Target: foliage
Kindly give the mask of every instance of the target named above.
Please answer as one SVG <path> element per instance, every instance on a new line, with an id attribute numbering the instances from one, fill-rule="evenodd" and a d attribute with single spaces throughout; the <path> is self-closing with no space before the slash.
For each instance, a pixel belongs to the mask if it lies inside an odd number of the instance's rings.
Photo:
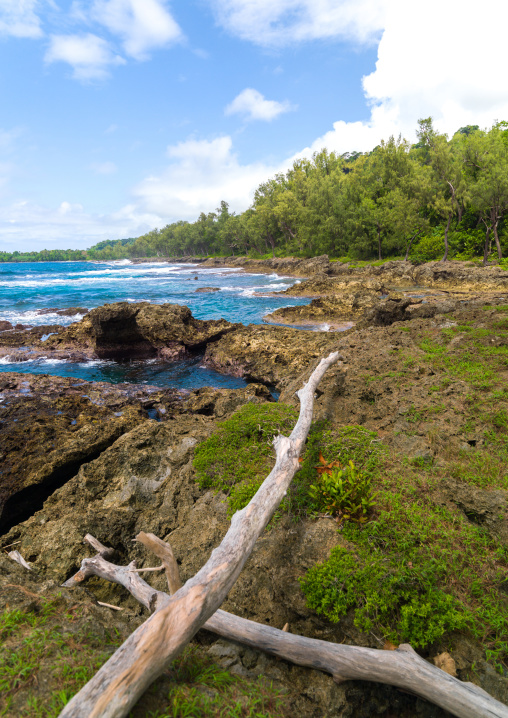
<path id="1" fill-rule="evenodd" d="M 352 461 L 342 468 L 327 465 L 321 454 L 321 465 L 318 469 L 320 479 L 309 487 L 309 497 L 311 508 L 320 513 L 325 513 L 344 520 L 354 520 L 362 523 L 366 521 L 368 516 L 375 504 L 375 494 L 372 490 L 370 475 L 358 471 Z"/>
<path id="2" fill-rule="evenodd" d="M 109 260 L 127 257 L 170 257 L 248 254 L 253 257 L 327 255 L 350 259 L 367 260 L 398 256 L 409 256 L 418 261 L 456 256 L 467 259 L 482 253 L 485 261 L 490 257 L 494 241 L 499 260 L 506 245 L 505 215 L 508 209 L 508 132 L 501 121 L 486 131 L 472 125 L 462 128 L 451 138 L 436 131 L 430 118 L 419 120 L 418 143 L 412 146 L 401 137 L 390 137 L 370 152 L 337 154 L 324 149 L 308 158 L 297 159 L 286 173 L 279 173 L 261 183 L 255 192 L 252 206 L 241 214 L 234 214 L 224 200 L 213 212 L 201 212 L 195 222 L 177 221 L 135 238 L 103 241 L 87 250 L 44 250 L 38 253 L 0 252 L 0 261 Z"/>
<path id="3" fill-rule="evenodd" d="M 269 472 L 275 455 L 272 443 L 274 437 L 280 433 L 287 433 L 291 431 L 298 417 L 298 413 L 294 408 L 279 403 L 246 404 L 234 413 L 232 417 L 221 423 L 215 433 L 195 448 L 194 466 L 198 483 L 202 488 L 213 488 L 229 494 L 231 510 L 237 510 L 247 503 L 254 494 L 261 482 Z"/>

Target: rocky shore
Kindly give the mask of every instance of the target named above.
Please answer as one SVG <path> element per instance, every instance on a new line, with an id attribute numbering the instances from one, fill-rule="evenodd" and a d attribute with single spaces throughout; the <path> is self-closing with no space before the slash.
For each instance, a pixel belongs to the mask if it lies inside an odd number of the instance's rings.
<path id="1" fill-rule="evenodd" d="M 252 381 L 245 389 L 185 391 L 11 373 L 0 373 L 0 548 L 18 550 L 33 570 L 23 569 L 3 553 L 0 557 L 0 607 L 33 617 L 47 601 L 57 601 L 64 629 L 75 632 L 90 625 L 102 636 L 116 632 L 124 638 L 146 615 L 123 589 L 96 578 L 74 593 L 59 588 L 92 550 L 82 544 L 87 532 L 115 550 L 115 562 L 149 566 L 151 561 L 132 537 L 144 530 L 170 540 L 185 581 L 201 567 L 229 527 L 227 494 L 199 485 L 194 459 L 196 449 L 242 407 L 273 405 L 272 388 L 280 392 L 279 404 L 298 408 L 296 393 L 321 357 L 339 348 L 346 362 L 327 373 L 316 396 L 315 420 L 325 458 L 334 441 L 350 446 L 348 437 L 361 430 L 366 443 L 371 476 L 378 495 L 371 521 L 381 527 L 385 516 L 391 516 L 401 542 L 381 533 L 372 539 L 372 560 L 382 554 L 388 568 L 395 543 L 399 565 L 415 562 L 404 553 L 408 545 L 431 547 L 429 556 L 449 567 L 479 541 L 485 552 L 478 590 L 505 616 L 508 544 L 508 388 L 508 272 L 458 263 L 415 265 L 402 262 L 362 268 L 346 267 L 319 257 L 312 260 L 263 260 L 266 270 L 310 278 L 288 289 L 285 294 L 312 298 L 310 305 L 279 310 L 268 317 L 273 323 L 351 325 L 344 331 L 307 331 L 288 326 L 242 325 L 195 319 L 185 306 L 117 303 L 94 309 L 73 325 L 0 330 L 0 355 L 18 358 L 49 356 L 72 360 L 146 358 L 174 361 L 200 352 L 209 367 Z M 238 615 L 312 637 L 378 648 L 390 647 L 378 628 L 360 629 L 351 609 L 334 622 L 310 608 L 299 580 L 335 548 L 349 552 L 360 566 L 360 545 L 345 537 L 344 524 L 329 515 L 283 513 L 263 535 L 223 607 Z M 372 683 L 337 683 L 323 674 L 294 666 L 200 632 L 196 645 L 216 664 L 242 680 L 254 681 L 263 674 L 283 695 L 283 715 L 303 718 L 385 716 L 442 718 L 450 714 L 397 689 Z M 507 656 L 497 652 L 495 661 L 486 659 L 502 642 L 503 631 L 486 622 L 484 637 L 472 627 L 445 633 L 418 651 L 431 662 L 446 653 L 458 678 L 472 681 L 508 704 Z M 0 705 L 6 716 L 27 715 L 27 699 L 48 702 L 60 686 L 45 661 L 41 664 L 50 678 L 25 682 Z M 485 610 L 471 590 L 466 564 L 442 584 L 478 614 Z M 166 676 L 133 712 L 136 717 L 164 709 L 170 677 Z M 260 272 L 261 261 L 229 258 L 223 264 Z M 11 634 L 9 646 L 20 651 L 24 634 Z M 98 606 L 95 599 L 122 607 L 122 613 Z M 164 577 L 153 573 L 152 584 L 163 589 Z M 360 462 L 357 448 L 343 460 Z"/>

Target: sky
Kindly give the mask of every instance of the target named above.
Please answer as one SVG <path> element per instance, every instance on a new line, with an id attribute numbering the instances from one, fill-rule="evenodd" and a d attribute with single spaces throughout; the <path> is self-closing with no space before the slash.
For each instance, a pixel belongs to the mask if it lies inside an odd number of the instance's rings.
<path id="1" fill-rule="evenodd" d="M 261 182 L 289 168 L 295 160 L 324 148 L 338 152 L 368 151 L 393 134 L 414 141 L 418 118 L 432 116 L 437 130 L 451 134 L 468 123 L 488 128 L 497 120 L 508 120 L 505 43 L 508 6 L 498 0 L 483 0 L 480 6 L 457 0 L 427 0 L 425 4 L 398 0 L 31 0 L 0 0 L 0 250 L 23 251 L 50 248 L 86 248 L 101 240 L 132 237 L 177 220 L 195 221 L 201 211 L 211 212 L 225 199 L 233 212 L 243 212 L 252 202 L 254 190 Z"/>

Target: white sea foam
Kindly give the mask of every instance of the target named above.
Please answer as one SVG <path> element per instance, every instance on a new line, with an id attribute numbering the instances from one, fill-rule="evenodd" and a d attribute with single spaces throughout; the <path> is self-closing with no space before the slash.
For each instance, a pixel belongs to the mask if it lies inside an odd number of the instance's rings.
<path id="1" fill-rule="evenodd" d="M 14 325 L 16 324 L 43 325 L 55 324 L 66 325 L 79 321 L 83 318 L 84 314 L 79 314 L 71 316 L 61 316 L 53 312 L 45 314 L 38 314 L 36 310 L 28 310 L 23 312 L 11 310 L 2 311 L 0 318 L 9 321 Z"/>
<path id="2" fill-rule="evenodd" d="M 0 365 L 7 365 L 12 363 L 10 359 L 10 355 L 6 355 L 6 356 L 0 358 Z"/>

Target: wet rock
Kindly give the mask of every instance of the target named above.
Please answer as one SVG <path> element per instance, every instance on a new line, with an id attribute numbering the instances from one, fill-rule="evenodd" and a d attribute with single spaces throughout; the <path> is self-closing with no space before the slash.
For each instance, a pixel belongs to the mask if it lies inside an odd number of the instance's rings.
<path id="1" fill-rule="evenodd" d="M 216 287 L 204 287 L 200 288 L 196 288 L 195 293 L 212 293 L 220 291 L 220 288 Z"/>
<path id="2" fill-rule="evenodd" d="M 148 419 L 142 402 L 148 405 L 156 399 L 167 406 L 179 404 L 183 395 L 179 392 L 174 392 L 171 399 L 167 393 L 152 387 L 136 387 L 128 388 L 102 383 L 92 383 L 57 377 L 2 373 L 0 379 L 0 531 L 25 519 L 39 507 L 49 494 L 77 473 L 81 465 L 96 458 L 122 435 Z"/>
<path id="3" fill-rule="evenodd" d="M 249 325 L 227 334 L 218 341 L 208 345 L 204 360 L 205 364 L 223 373 L 243 377 L 252 381 L 275 386 L 279 388 L 284 386 L 295 376 L 301 373 L 313 358 L 319 357 L 331 350 L 337 340 L 334 335 L 288 328 L 253 325 Z"/>
<path id="4" fill-rule="evenodd" d="M 89 310 L 83 307 L 71 307 L 66 309 L 56 311 L 57 314 L 63 316 L 69 316 L 82 315 L 87 314 Z"/>
<path id="5" fill-rule="evenodd" d="M 12 323 L 6 320 L 0 320 L 0 331 L 4 331 L 8 330 L 13 329 L 13 327 Z"/>
<path id="6" fill-rule="evenodd" d="M 99 307 L 88 312 L 82 320 L 67 327 L 58 329 L 55 335 L 48 337 L 44 343 L 38 342 L 35 333 L 25 338 L 25 345 L 32 341 L 31 348 L 35 356 L 40 356 L 43 345 L 44 354 L 64 358 L 82 357 L 108 359 L 145 358 L 159 356 L 169 361 L 183 358 L 191 351 L 199 350 L 209 342 L 238 327 L 224 320 L 196 320 L 188 307 L 170 304 L 156 305 L 147 302 L 135 303 L 120 302 Z M 21 338 L 12 336 L 11 345 Z M 2 343 L 7 345 L 8 337 Z"/>

